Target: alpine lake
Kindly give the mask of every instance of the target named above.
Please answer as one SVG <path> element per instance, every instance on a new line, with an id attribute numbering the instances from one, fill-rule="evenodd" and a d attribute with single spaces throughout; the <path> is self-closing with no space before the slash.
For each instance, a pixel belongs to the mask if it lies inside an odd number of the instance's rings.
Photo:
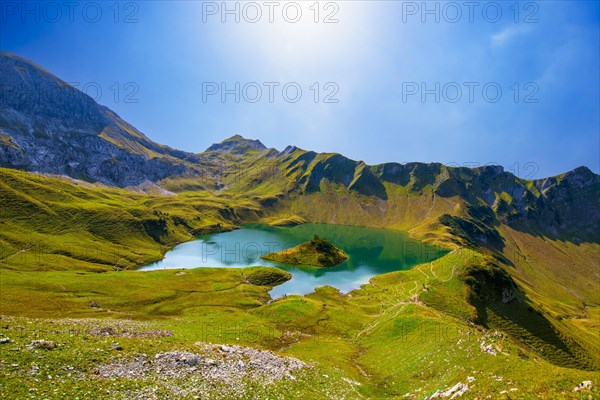
<path id="1" fill-rule="evenodd" d="M 336 288 L 345 293 L 358 288 L 369 281 L 371 277 L 394 271 L 409 269 L 415 265 L 430 262 L 446 254 L 446 251 L 410 238 L 407 233 L 393 230 L 341 225 L 319 224 L 310 223 L 289 227 L 277 227 L 255 224 L 244 225 L 243 229 L 200 236 L 195 240 L 178 245 L 166 253 L 163 259 L 143 266 L 138 270 L 143 271 L 166 269 L 180 269 L 204 267 L 241 268 L 252 266 L 274 266 L 292 273 L 292 279 L 272 289 L 269 295 L 274 299 L 287 294 L 307 294 L 313 292 L 315 287 L 328 285 Z M 290 248 L 311 239 L 315 234 L 327 240 L 347 253 L 349 258 L 338 266 L 321 268 L 309 266 L 285 265 L 262 260 L 260 256 Z"/>

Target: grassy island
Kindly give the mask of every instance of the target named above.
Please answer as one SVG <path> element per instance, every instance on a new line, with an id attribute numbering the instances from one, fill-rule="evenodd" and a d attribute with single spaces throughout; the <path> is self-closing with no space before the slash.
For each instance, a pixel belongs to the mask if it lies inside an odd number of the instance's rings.
<path id="1" fill-rule="evenodd" d="M 270 253 L 261 257 L 262 259 L 279 263 L 294 265 L 307 265 L 321 267 L 331 267 L 340 264 L 348 258 L 347 254 L 343 251 L 333 246 L 330 242 L 315 235 L 312 240 L 303 243 L 293 248 L 284 250 L 280 252 Z"/>

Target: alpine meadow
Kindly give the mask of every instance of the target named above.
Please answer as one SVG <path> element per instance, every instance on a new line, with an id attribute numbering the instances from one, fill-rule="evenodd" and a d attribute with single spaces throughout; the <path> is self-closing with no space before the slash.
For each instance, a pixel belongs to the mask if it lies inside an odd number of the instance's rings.
<path id="1" fill-rule="evenodd" d="M 600 82 L 600 7 L 597 2 L 351 2 L 106 2 L 7 2 L 0 6 L 0 393 L 2 399 L 600 399 Z"/>

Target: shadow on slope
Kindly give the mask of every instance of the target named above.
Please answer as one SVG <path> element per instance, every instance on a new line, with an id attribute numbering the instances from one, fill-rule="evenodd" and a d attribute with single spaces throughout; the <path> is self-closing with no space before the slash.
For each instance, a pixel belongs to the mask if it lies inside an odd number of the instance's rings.
<path id="1" fill-rule="evenodd" d="M 475 307 L 476 313 L 475 322 L 487 328 L 498 329 L 508 334 L 515 340 L 525 345 L 544 358 L 557 365 L 565 367 L 594 370 L 600 368 L 599 360 L 583 347 L 572 337 L 565 334 L 541 312 L 533 308 L 529 299 L 522 293 L 506 270 L 494 262 L 486 261 L 480 264 L 472 264 L 467 266 L 463 278 L 468 287 L 467 296 L 469 303 Z"/>

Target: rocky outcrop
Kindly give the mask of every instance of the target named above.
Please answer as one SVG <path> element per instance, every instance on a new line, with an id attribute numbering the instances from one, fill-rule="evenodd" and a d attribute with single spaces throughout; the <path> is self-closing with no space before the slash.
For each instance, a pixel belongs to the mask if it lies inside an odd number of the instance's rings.
<path id="1" fill-rule="evenodd" d="M 224 383 L 231 385 L 241 385 L 243 380 L 250 380 L 264 385 L 284 379 L 296 380 L 292 373 L 312 366 L 292 357 L 281 357 L 269 351 L 240 346 L 219 345 L 196 343 L 199 351 L 194 353 L 187 351 L 171 351 L 157 354 L 152 357 L 142 354 L 132 357 L 126 361 L 115 359 L 112 363 L 98 367 L 95 372 L 98 377 L 105 378 L 169 380 L 175 378 L 183 378 L 198 377 L 204 381 Z"/>
<path id="2" fill-rule="evenodd" d="M 0 60 L 0 166 L 17 168 L 32 171 L 60 174 L 84 180 L 120 186 L 135 186 L 147 180 L 156 181 L 171 175 L 184 173 L 190 169 L 186 163 L 196 161 L 193 155 L 154 143 L 108 108 L 99 105 L 89 96 L 54 76 L 42 68 L 29 61 L 9 53 L 1 52 Z"/>

